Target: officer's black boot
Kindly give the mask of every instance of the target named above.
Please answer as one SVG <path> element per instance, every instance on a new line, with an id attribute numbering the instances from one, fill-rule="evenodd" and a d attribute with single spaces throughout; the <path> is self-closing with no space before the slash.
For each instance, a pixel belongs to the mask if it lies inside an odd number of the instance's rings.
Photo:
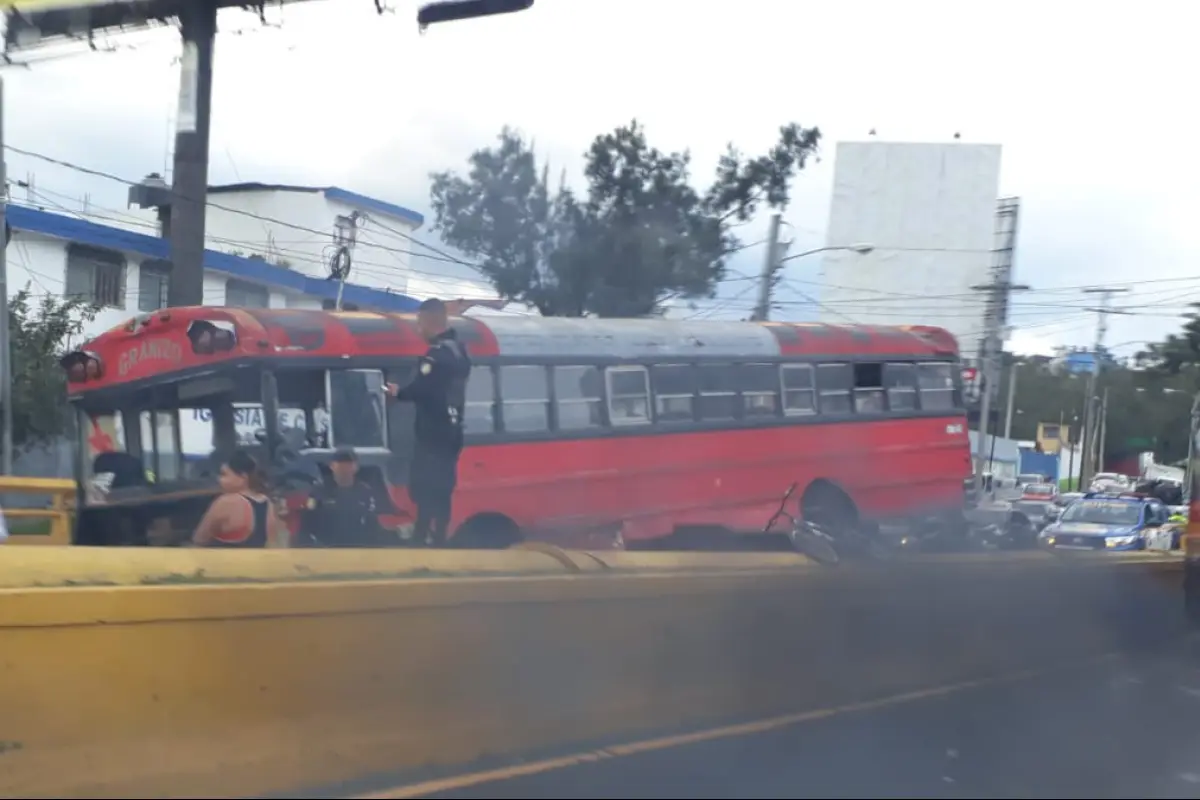
<path id="1" fill-rule="evenodd" d="M 430 531 L 428 539 L 428 546 L 436 548 L 442 548 L 446 546 L 447 538 L 447 527 L 446 523 L 440 520 L 434 520 L 430 527 Z"/>

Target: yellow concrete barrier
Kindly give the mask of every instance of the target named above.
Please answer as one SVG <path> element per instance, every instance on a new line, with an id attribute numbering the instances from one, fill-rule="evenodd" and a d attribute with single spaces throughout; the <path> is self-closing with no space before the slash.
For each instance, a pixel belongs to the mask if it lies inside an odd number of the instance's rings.
<path id="1" fill-rule="evenodd" d="M 0 591 L 0 784 L 2 797 L 240 797 L 290 792 L 388 771 L 469 762 L 476 759 L 839 703 L 978 677 L 1144 643 L 1174 634 L 1181 619 L 1177 590 L 1161 577 L 1179 569 L 1178 562 L 1146 562 L 1142 569 L 1118 566 L 1119 560 L 1006 559 L 900 563 L 872 568 L 568 572 L 544 553 L 519 553 L 519 558 L 551 562 L 558 574 L 409 580 L 10 589 Z"/>
<path id="2" fill-rule="evenodd" d="M 548 554 L 532 551 L 376 550 L 235 550 L 176 548 L 108 548 L 64 547 L 56 548 L 0 548 L 0 588 L 72 586 L 201 584 L 426 578 L 453 575 L 561 574 L 566 570 L 560 562 Z"/>
<path id="3" fill-rule="evenodd" d="M 0 495 L 11 493 L 49 495 L 49 506 L 44 508 L 29 508 L 5 506 L 3 512 L 10 534 L 7 544 L 26 544 L 60 546 L 69 544 L 71 540 L 71 515 L 76 492 L 76 482 L 66 479 L 17 477 L 13 476 L 0 476 Z"/>
<path id="4" fill-rule="evenodd" d="M 0 550 L 0 588 L 75 586 L 116 586 L 354 580 L 411 579 L 445 577 L 553 574 L 612 571 L 688 572 L 819 568 L 802 556 L 784 553 L 591 553 L 565 550 L 549 545 L 533 544 L 502 551 L 469 550 L 397 549 L 376 550 L 356 549 L 232 550 L 177 548 L 94 548 L 72 547 Z"/>

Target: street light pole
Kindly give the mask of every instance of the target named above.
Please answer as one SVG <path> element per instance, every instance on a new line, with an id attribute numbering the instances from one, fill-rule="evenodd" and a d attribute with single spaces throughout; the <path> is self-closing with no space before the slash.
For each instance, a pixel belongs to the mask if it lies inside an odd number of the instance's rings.
<path id="1" fill-rule="evenodd" d="M 751 317 L 752 321 L 765 321 L 769 318 L 771 293 L 774 287 L 777 274 L 784 263 L 824 252 L 849 251 L 864 255 L 873 251 L 875 246 L 868 244 L 822 246 L 781 258 L 779 254 L 787 248 L 778 242 L 780 222 L 780 214 L 774 214 L 771 219 L 766 244 L 767 248 L 762 271 L 760 275 L 759 294 L 755 309 Z"/>

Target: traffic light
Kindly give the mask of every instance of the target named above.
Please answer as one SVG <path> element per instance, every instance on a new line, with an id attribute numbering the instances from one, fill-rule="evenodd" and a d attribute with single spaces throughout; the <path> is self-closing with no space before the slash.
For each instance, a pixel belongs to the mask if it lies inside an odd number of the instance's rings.
<path id="1" fill-rule="evenodd" d="M 418 24 L 422 29 L 432 24 L 457 21 L 527 10 L 532 7 L 534 0 L 446 0 L 425 5 L 418 10 Z"/>

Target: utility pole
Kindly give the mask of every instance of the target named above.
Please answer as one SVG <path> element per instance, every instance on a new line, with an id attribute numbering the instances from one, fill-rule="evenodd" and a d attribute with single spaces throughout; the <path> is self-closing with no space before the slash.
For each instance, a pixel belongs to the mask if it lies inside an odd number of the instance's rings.
<path id="1" fill-rule="evenodd" d="M 1100 458 L 1095 453 L 1101 427 L 1097 411 L 1097 388 L 1103 364 L 1102 351 L 1108 328 L 1108 315 L 1113 314 L 1127 314 L 1128 312 L 1112 309 L 1110 306 L 1112 295 L 1128 292 L 1129 288 L 1084 288 L 1083 293 L 1101 296 L 1099 307 L 1084 309 L 1097 313 L 1097 325 L 1093 351 L 1093 368 L 1088 377 L 1085 390 L 1083 428 L 1080 483 L 1081 488 L 1089 485 Z"/>
<path id="2" fill-rule="evenodd" d="M 976 459 L 976 472 L 982 489 L 985 466 L 988 460 L 986 453 L 994 393 L 998 389 L 1001 353 L 1009 298 L 1013 292 L 1029 290 L 1029 286 L 1014 283 L 998 274 L 990 283 L 971 287 L 974 291 L 985 292 L 984 333 L 982 345 L 980 372 L 982 379 L 982 395 Z"/>
<path id="3" fill-rule="evenodd" d="M 8 195 L 6 165 L 3 153 L 4 139 L 4 91 L 3 78 L 0 76 L 0 227 L 3 231 L 3 238 L 0 244 L 0 373 L 0 401 L 2 412 L 2 473 L 11 476 L 13 469 L 12 362 L 9 311 L 9 296 L 7 278 L 7 247 L 10 229 L 7 220 L 6 208 Z"/>
<path id="4" fill-rule="evenodd" d="M 1100 402 L 1099 430 L 1098 445 L 1096 449 L 1096 463 L 1098 472 L 1103 472 L 1105 467 L 1104 455 L 1106 448 L 1107 425 L 1108 415 L 1108 404 L 1109 388 L 1105 387 L 1102 394 L 1102 398 Z"/>
<path id="5" fill-rule="evenodd" d="M 169 232 L 172 267 L 168 292 L 169 306 L 203 305 L 203 273 L 212 96 L 213 63 L 218 1 L 214 0 L 194 0 L 180 7 L 180 26 L 183 43 L 180 61 L 180 87 L 175 140 Z"/>
<path id="6" fill-rule="evenodd" d="M 1011 438 L 1011 434 L 1014 412 L 1015 393 L 1017 382 L 1017 363 L 1015 357 L 1009 371 L 1006 410 L 1006 415 L 1004 431 L 1004 437 L 1007 439 Z"/>
<path id="7" fill-rule="evenodd" d="M 751 317 L 751 321 L 766 321 L 769 317 L 771 292 L 780 263 L 778 258 L 781 217 L 780 213 L 773 213 L 770 220 L 763 265 L 758 288 L 758 299 L 753 313 Z"/>

